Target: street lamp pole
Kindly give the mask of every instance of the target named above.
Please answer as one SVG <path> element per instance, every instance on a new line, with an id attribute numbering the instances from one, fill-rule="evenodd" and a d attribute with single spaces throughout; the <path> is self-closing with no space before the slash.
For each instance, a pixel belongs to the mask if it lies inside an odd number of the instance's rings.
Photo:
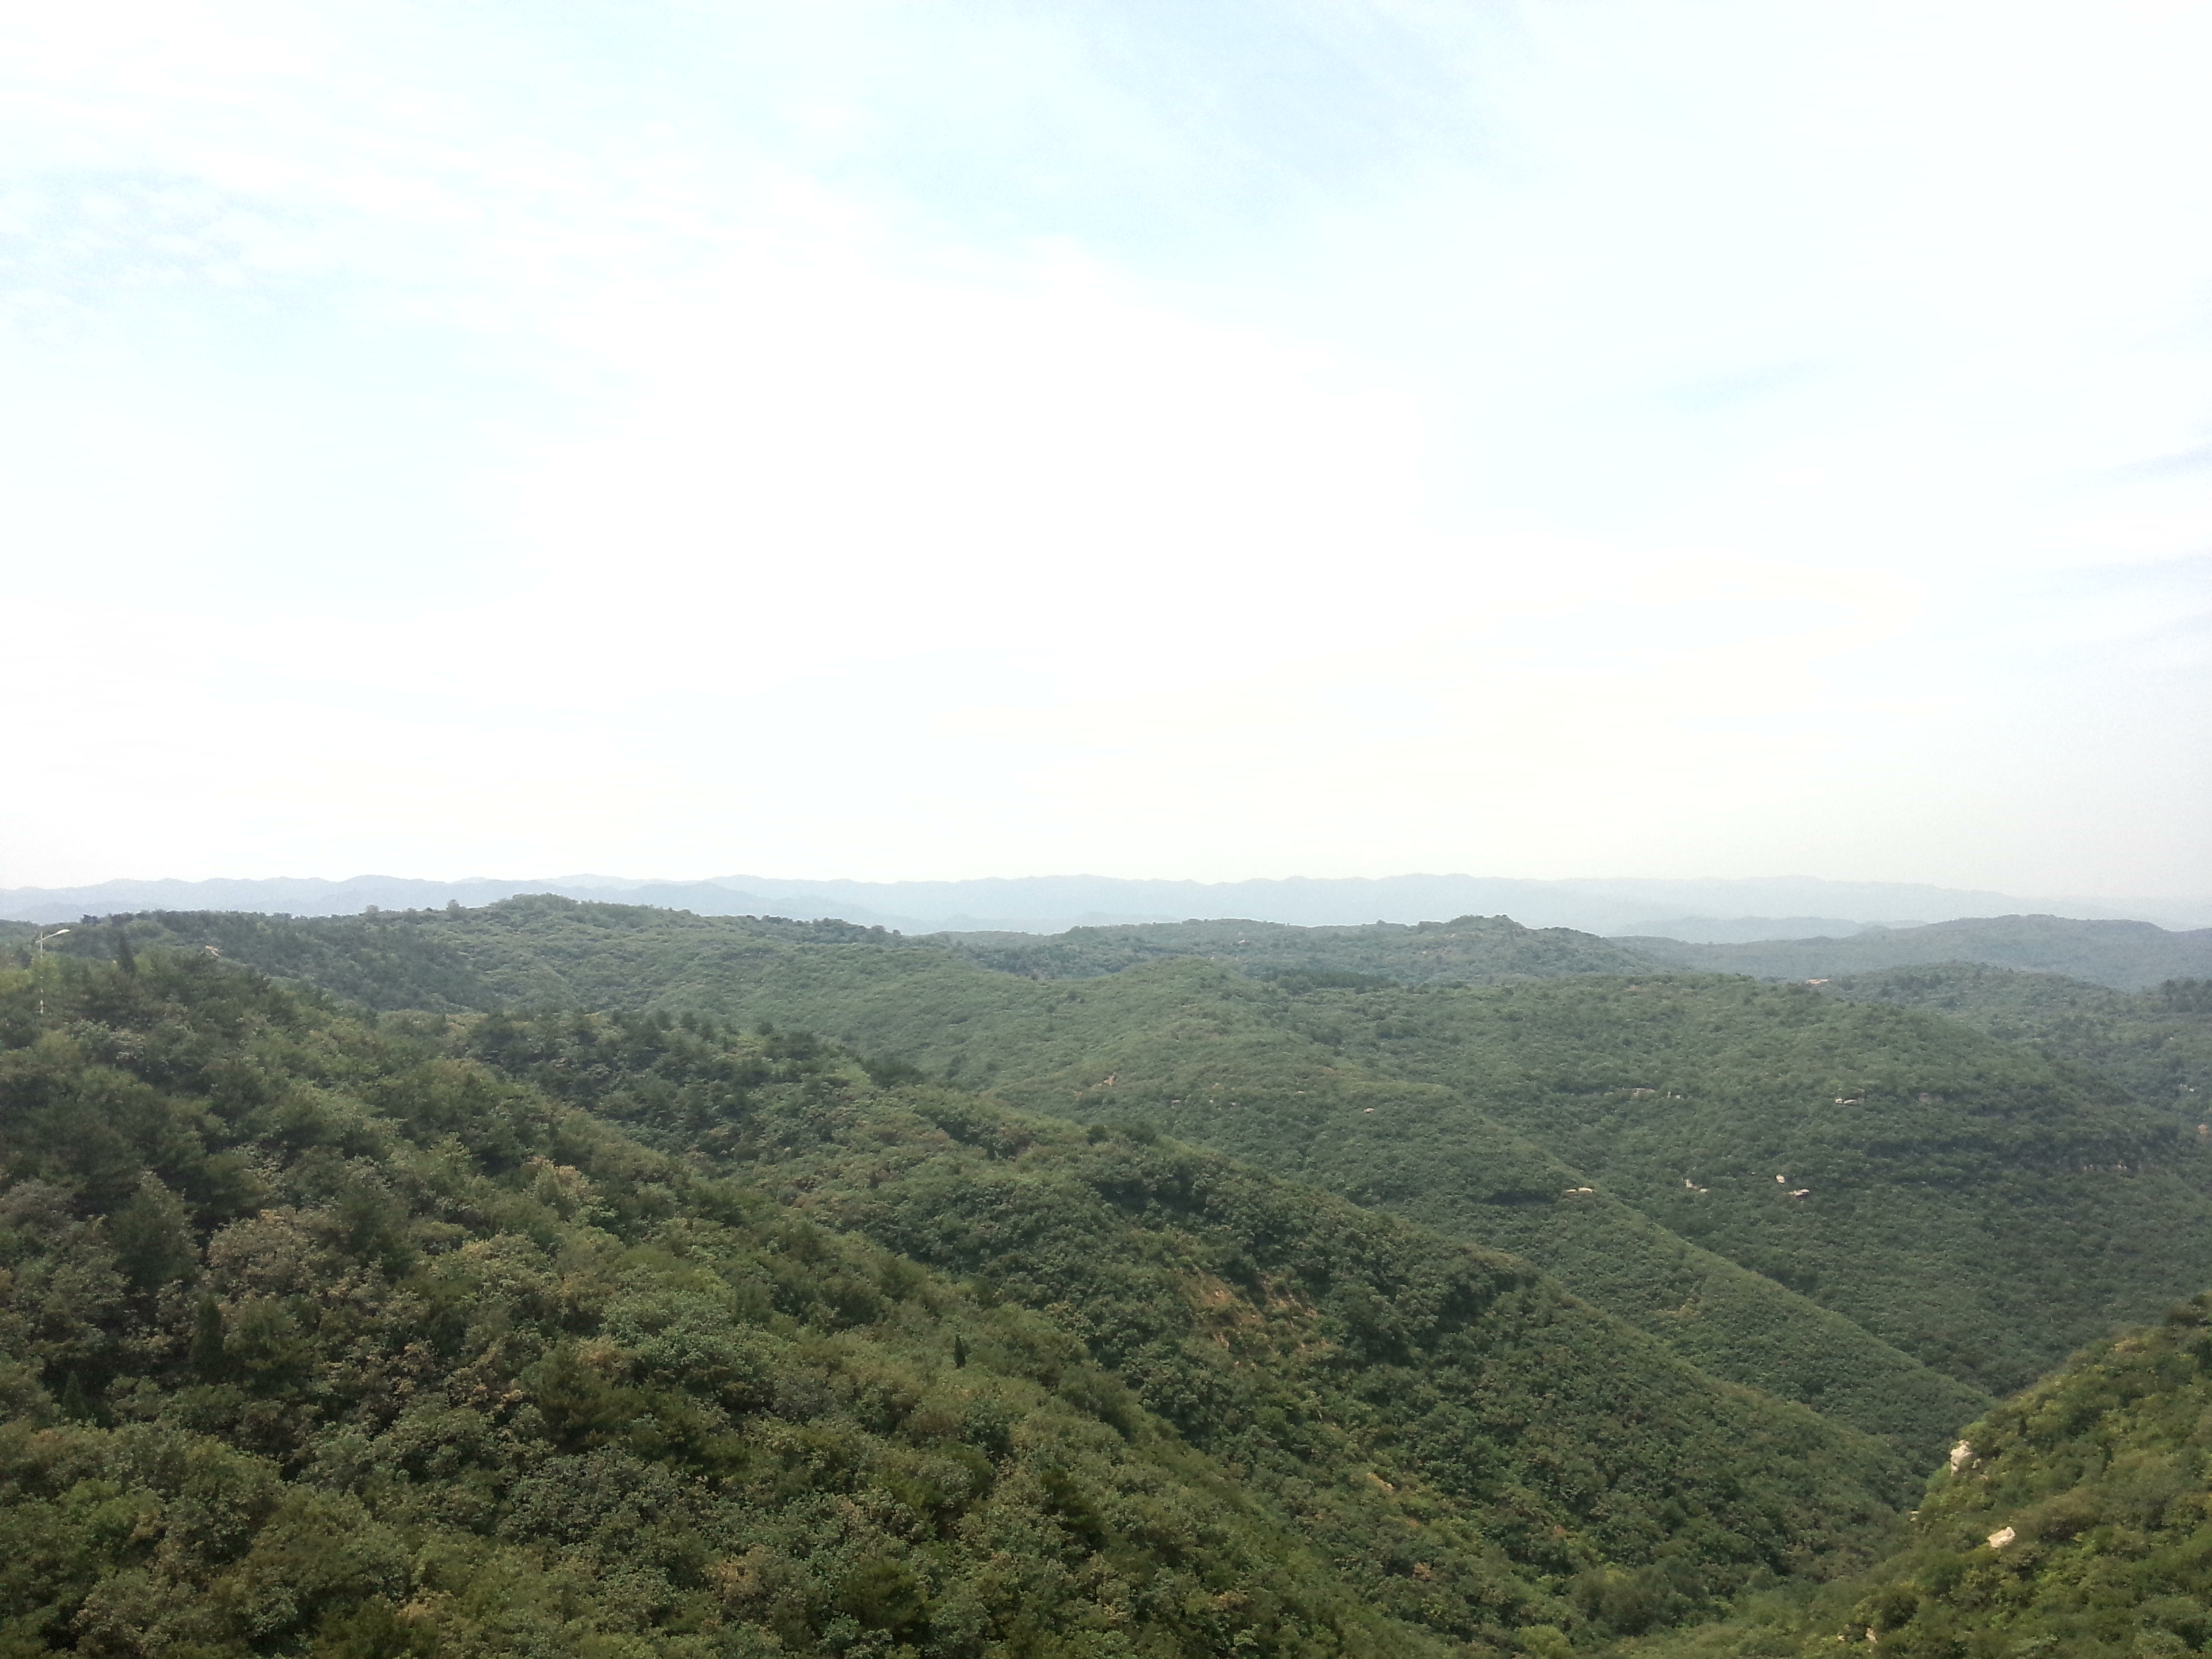
<path id="1" fill-rule="evenodd" d="M 34 937 L 33 952 L 33 962 L 42 960 L 46 945 L 51 939 L 60 937 L 71 932 L 70 927 L 62 927 L 47 933 L 40 933 Z M 38 1004 L 38 1012 L 42 1017 L 46 1013 L 46 1000 L 41 994 Z"/>

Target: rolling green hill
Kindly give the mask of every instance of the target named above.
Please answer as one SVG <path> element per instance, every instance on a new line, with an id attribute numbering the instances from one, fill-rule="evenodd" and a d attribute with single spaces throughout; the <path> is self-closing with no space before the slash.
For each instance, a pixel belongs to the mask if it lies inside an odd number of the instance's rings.
<path id="1" fill-rule="evenodd" d="M 2083 1068 L 2124 1085 L 2145 1104 L 2172 1108 L 2189 1129 L 2212 1113 L 2212 980 L 2172 980 L 2146 990 L 2124 992 L 2061 976 L 1961 963 L 1839 977 L 1818 988 L 1826 996 L 1921 1008 L 1966 1023 L 2002 1041 L 2023 1043 L 2053 1060 Z"/>
<path id="2" fill-rule="evenodd" d="M 118 931 L 125 931 L 140 949 L 160 944 L 206 952 L 289 981 L 316 987 L 372 1010 L 480 1011 L 517 1005 L 630 1009 L 666 1000 L 690 1006 L 713 996 L 718 984 L 781 958 L 793 945 L 860 943 L 933 961 L 950 960 L 942 947 L 881 930 L 842 923 L 701 916 L 641 906 L 589 903 L 539 895 L 470 910 L 371 912 L 357 917 L 296 918 L 234 912 L 166 912 L 102 927 L 80 927 L 52 948 L 86 959 L 112 958 Z"/>
<path id="3" fill-rule="evenodd" d="M 1449 923 L 1305 928 L 1263 922 L 1215 921 L 1078 928 L 1051 937 L 1015 933 L 906 935 L 841 922 L 704 915 L 638 905 L 591 903 L 544 894 L 469 910 L 374 912 L 357 917 L 273 917 L 236 912 L 160 912 L 134 921 L 133 937 L 215 949 L 274 975 L 316 984 L 370 1007 L 453 1010 L 547 1002 L 600 1007 L 641 1006 L 641 987 L 654 1000 L 695 1002 L 790 945 L 856 944 L 915 953 L 916 960 L 963 963 L 1035 979 L 1091 978 L 1153 961 L 1194 957 L 1233 964 L 1255 975 L 1484 982 L 1649 969 L 1650 960 L 1588 933 L 1525 928 L 1506 918 L 1464 917 Z M 112 950 L 97 929 L 79 929 L 67 947 L 94 956 Z"/>
<path id="4" fill-rule="evenodd" d="M 811 1037 L 733 1040 L 702 1021 L 495 1018 L 468 1031 L 470 1051 L 640 1130 L 777 1184 L 796 1206 L 1051 1314 L 1118 1372 L 1145 1404 L 1295 1509 L 1332 1557 L 1343 1561 L 1415 1522 L 1408 1543 L 1435 1552 L 1468 1527 L 1470 1499 L 1488 1497 L 1511 1508 L 1508 1549 L 1565 1573 L 1584 1534 L 1613 1554 L 1658 1550 L 1668 1604 L 1698 1605 L 1744 1571 L 1743 1540 L 1775 1532 L 1736 1508 L 1729 1542 L 1697 1519 L 1724 1514 L 1742 1477 L 1725 1443 L 1732 1432 L 1787 1457 L 1842 1461 L 1871 1484 L 1896 1462 L 1878 1443 L 1748 1392 L 1719 1385 L 1505 1257 L 1474 1250 L 1150 1134 L 1017 1115 L 977 1097 L 909 1085 L 871 1094 L 850 1064 L 823 1077 L 837 1103 L 744 1084 L 752 1051 L 812 1050 Z M 1481 1583 L 1480 1564 L 1431 1554 L 1425 1595 Z M 1384 1606 L 1399 1605 L 1407 1556 L 1365 1583 Z M 1347 1466 L 1359 1473 L 1333 1498 L 1314 1469 Z M 1347 1525 L 1346 1509 L 1379 1502 L 1385 1510 Z"/>
<path id="5" fill-rule="evenodd" d="M 60 963 L 0 975 L 0 1127 L 5 1127 L 4 1311 L 0 1311 L 0 1640 L 10 1653 L 695 1655 L 925 1651 L 1389 1654 L 1444 1650 L 1373 1613 L 1222 1471 L 1152 1425 L 1066 1334 L 656 1155 L 588 1118 L 421 1043 L 379 1035 L 213 961 L 150 957 L 136 975 Z"/>
<path id="6" fill-rule="evenodd" d="M 167 917 L 171 929 L 227 951 L 393 1001 L 483 1008 L 507 1002 L 638 1009 L 657 1006 L 813 1028 L 873 1051 L 909 1057 L 966 1085 L 996 1085 L 1029 1108 L 1068 1116 L 1148 1109 L 1185 1137 L 1419 1220 L 1469 1242 L 1528 1255 L 1584 1295 L 1715 1375 L 1801 1401 L 1927 1457 L 1987 1401 L 1979 1389 L 1942 1374 L 1780 1284 L 1685 1240 L 1608 1194 L 1566 1194 L 1588 1177 L 1440 1087 L 1386 1079 L 1297 1028 L 1304 975 L 1261 983 L 1194 957 L 1166 961 L 1130 973 L 1052 983 L 984 970 L 941 952 L 792 924 L 726 926 L 664 912 L 543 900 L 411 919 L 283 924 L 248 917 Z M 1161 1034 L 1188 1022 L 1180 975 L 1203 981 L 1205 1080 L 1176 1081 L 1192 1053 Z M 1237 1107 L 1186 1115 L 1176 1103 L 1225 1081 Z M 1090 1091 L 1109 1073 L 1124 1079 L 1123 1092 Z M 1407 1135 L 1416 1107 L 1427 1133 Z"/>
<path id="7" fill-rule="evenodd" d="M 1257 977 L 1355 975 L 1406 982 L 1478 984 L 1668 968 L 1801 981 L 1962 963 L 2067 976 L 2112 988 L 2145 990 L 2167 980 L 2212 977 L 2212 930 L 2175 933 L 2144 922 L 2087 921 L 2044 916 L 2006 917 L 1869 931 L 1849 938 L 1705 945 L 1659 938 L 1607 939 L 1565 928 L 1528 929 L 1503 916 L 1406 925 L 1306 927 L 1255 921 L 1200 921 L 1074 928 L 1062 934 L 947 933 L 910 937 L 838 921 L 805 922 L 746 916 L 703 916 L 639 905 L 587 903 L 544 894 L 467 910 L 371 912 L 360 917 L 283 918 L 233 912 L 151 912 L 138 926 L 219 948 L 271 971 L 327 983 L 335 974 L 352 976 L 348 995 L 369 1006 L 429 1007 L 586 992 L 592 960 L 607 933 L 630 933 L 631 963 L 665 981 L 701 972 L 710 980 L 720 958 L 768 942 L 854 942 L 943 954 L 1012 975 L 1045 979 L 1091 977 L 1169 957 L 1197 957 L 1236 966 Z"/>
<path id="8" fill-rule="evenodd" d="M 1654 970 L 1579 972 L 1584 942 L 1478 921 L 1434 929 L 1114 928 L 1048 941 L 906 939 L 870 929 L 525 899 L 482 910 L 312 921 L 206 915 L 82 928 L 0 985 L 0 1652 L 854 1656 L 1489 1655 L 1778 1659 L 1863 1641 L 1926 1659 L 2038 1653 L 2180 1657 L 2210 1639 L 2203 1437 L 2212 1298 L 2118 1340 L 2106 1334 L 2212 1281 L 2212 1151 L 2187 1112 L 2209 1011 L 2196 983 L 2132 992 L 1970 964 L 1894 969 L 1812 988 Z M 1938 1469 L 1903 1548 L 1882 1559 L 1892 1504 Z M 258 978 L 251 964 L 388 1012 L 367 1020 Z M 2084 1341 L 2075 1362 L 1994 1410 L 1984 1390 L 2014 1389 Z"/>
<path id="9" fill-rule="evenodd" d="M 1987 1398 L 1971 1381 L 1946 1377 L 1784 1285 L 1675 1235 L 1609 1191 L 1581 1192 L 1591 1177 L 1529 1135 L 1515 1131 L 1452 1086 L 1393 1078 L 1329 1029 L 1328 1009 L 1391 994 L 1323 991 L 1295 995 L 1199 961 L 1166 963 L 1108 978 L 1053 985 L 966 981 L 942 973 L 920 975 L 902 960 L 894 980 L 857 979 L 829 964 L 764 975 L 741 1004 L 746 1016 L 807 1024 L 958 1078 L 979 1078 L 1010 1102 L 1083 1121 L 1148 1121 L 1176 1135 L 1427 1224 L 1458 1238 L 1528 1255 L 1593 1301 L 1642 1328 L 1714 1373 L 1799 1400 L 1929 1455 Z M 1419 990 L 1413 999 L 1477 994 Z"/>
<path id="10" fill-rule="evenodd" d="M 1887 1650 L 1907 1656 L 1953 1654 L 1963 1643 L 2000 1638 L 2014 1650 L 2177 1656 L 2201 1650 L 2212 1633 L 2212 1454 L 2204 1432 L 2212 1401 L 2212 1297 L 2197 1297 L 2157 1328 L 2107 1340 L 1972 1428 L 1916 1517 L 1914 1547 L 1887 1565 L 1878 1589 L 1855 1605 L 1845 1634 L 1863 1629 Z"/>
<path id="11" fill-rule="evenodd" d="M 836 924 L 767 923 L 538 898 L 473 911 L 285 924 L 257 918 L 164 918 L 163 927 L 385 1006 L 661 1008 L 805 1027 L 1036 1110 L 1090 1121 L 1141 1116 L 1176 1135 L 1489 1247 L 1519 1253 L 1711 1372 L 1798 1401 L 1926 1453 L 1964 1419 L 2119 1321 L 2140 1318 L 2212 1279 L 2212 1150 L 2099 1080 L 1934 1015 L 1723 978 L 1578 975 L 1471 987 L 1330 982 L 1354 970 L 1279 968 L 1265 981 L 1193 954 L 1067 979 L 994 971 L 933 945 Z M 1482 923 L 1463 948 L 1553 949 Z M 1442 933 L 1377 932 L 1374 948 L 1405 951 Z M 1288 961 L 1297 940 L 1243 932 Z"/>
<path id="12" fill-rule="evenodd" d="M 1861 1644 L 1910 1659 L 1960 1659 L 1960 1656 L 2047 1654 L 2086 1659 L 2182 1659 L 2212 1644 L 2212 1297 L 2200 1297 L 2174 1310 L 2161 1324 L 2104 1340 L 1969 1428 L 1931 1484 L 1903 1547 L 1868 1576 L 1828 1587 L 1807 1598 L 1759 1596 L 1734 1618 L 1628 1647 L 1632 1659 L 1808 1659 Z"/>
<path id="13" fill-rule="evenodd" d="M 2212 1278 L 2212 1157 L 2197 1138 L 2109 1086 L 1949 1022 L 1887 1006 L 1843 1005 L 1799 988 L 1705 977 L 1310 997 L 1363 1021 L 1377 1066 L 1408 1078 L 1449 1080 L 1493 1119 L 1518 1129 L 1674 1231 L 1798 1290 L 1929 1364 L 1994 1392 L 2016 1389 L 2117 1321 L 2141 1320 Z"/>
<path id="14" fill-rule="evenodd" d="M 1754 1362 L 1748 1333 L 1787 1347 L 1750 1381 L 1817 1403 L 1852 1374 L 1874 1376 L 1872 1356 L 1815 1357 L 1831 1327 L 1811 1317 L 1808 1300 L 1974 1389 L 2016 1388 L 2118 1321 L 2140 1319 L 2212 1277 L 2212 1165 L 2193 1133 L 2031 1053 L 1929 1016 L 1729 979 L 1562 980 L 1500 987 L 1285 990 L 1191 961 L 1058 985 L 961 984 L 879 956 L 865 973 L 833 968 L 766 977 L 733 1005 L 750 1016 L 799 1021 L 959 1077 L 981 1076 L 1009 1100 L 1086 1120 L 1140 1113 L 1176 1134 L 1396 1210 L 1472 1240 L 1527 1255 L 1587 1295 L 1717 1369 Z M 1712 1270 L 1715 1255 L 1796 1296 L 1723 1313 L 1749 1294 Z"/>
<path id="15" fill-rule="evenodd" d="M 1650 959 L 1591 934 L 1565 928 L 1529 929 L 1505 917 L 1464 916 L 1450 922 L 1303 927 L 1258 921 L 1224 921 L 1075 928 L 1054 936 L 958 933 L 930 936 L 969 960 L 1000 971 L 1048 979 L 1090 977 L 1171 957 L 1197 957 L 1233 964 L 1258 977 L 1356 975 L 1413 982 L 1487 982 L 1579 974 L 1638 971 L 1649 968 Z"/>
<path id="16" fill-rule="evenodd" d="M 1512 1260 L 1478 1252 L 1151 1137 L 1080 1130 L 866 1070 L 807 1036 L 738 1038 L 700 1021 L 399 1018 L 373 1027 L 204 953 L 151 952 L 114 967 L 64 958 L 0 973 L 0 1641 L 9 1652 L 419 1654 L 1369 1655 L 1553 1650 L 1714 1607 L 1741 1589 L 1863 1561 L 1903 1470 L 1881 1443 L 1699 1373 Z"/>
<path id="17" fill-rule="evenodd" d="M 2074 920 L 2040 915 L 1956 921 L 1906 928 L 1875 928 L 1847 938 L 1707 945 L 1644 937 L 1613 939 L 1613 944 L 1675 968 L 1772 979 L 1804 979 L 1864 974 L 1902 967 L 1967 963 L 2060 975 L 2119 989 L 2142 990 L 2170 979 L 2212 976 L 2212 928 L 2175 933 L 2143 921 Z"/>

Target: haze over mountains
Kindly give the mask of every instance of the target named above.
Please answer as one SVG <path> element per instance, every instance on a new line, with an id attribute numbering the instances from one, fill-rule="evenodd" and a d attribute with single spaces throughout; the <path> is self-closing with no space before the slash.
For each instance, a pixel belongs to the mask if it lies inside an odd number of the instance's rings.
<path id="1" fill-rule="evenodd" d="M 1050 933 L 1079 926 L 1235 917 L 1304 926 L 1435 921 L 1470 915 L 1509 915 L 1524 925 L 1716 944 L 1848 935 L 1871 926 L 1906 927 L 1964 918 L 2033 913 L 2081 919 L 2141 920 L 2183 929 L 2212 925 L 2212 897 L 2129 900 L 2032 897 L 1917 884 L 1832 881 L 1801 877 L 1750 879 L 1531 879 L 1418 874 L 1378 878 L 1282 878 L 1214 883 L 1076 876 L 897 882 L 789 878 L 738 874 L 684 883 L 586 874 L 523 879 L 472 878 L 452 882 L 367 874 L 345 879 L 276 878 L 191 881 L 118 879 L 80 887 L 0 889 L 0 918 L 46 922 L 142 909 L 227 909 L 303 915 L 356 915 L 365 909 L 478 906 L 524 893 L 552 892 L 579 900 L 644 903 L 708 915 L 763 914 L 835 918 L 909 932 L 999 930 Z"/>
<path id="2" fill-rule="evenodd" d="M 1211 5 L 647 0 L 441 4 L 124 3 L 0 11 L 0 560 L 16 699 L 0 824 L 0 1659 L 2212 1659 L 2212 1 L 2096 7 L 1250 0 Z"/>

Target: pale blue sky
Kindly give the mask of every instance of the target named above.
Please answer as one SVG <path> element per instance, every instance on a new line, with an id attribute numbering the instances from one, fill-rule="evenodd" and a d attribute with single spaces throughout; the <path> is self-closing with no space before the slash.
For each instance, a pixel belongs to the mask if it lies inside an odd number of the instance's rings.
<path id="1" fill-rule="evenodd" d="M 732 870 L 890 878 L 1066 872 L 1209 878 L 1451 869 L 1519 876 L 1813 874 L 2092 895 L 2212 891 L 2212 5 L 2149 3 L 968 4 L 98 4 L 0 8 L 0 439 L 12 665 L 38 706 L 14 744 L 25 810 L 0 823 L 0 886 L 129 876 Z"/>

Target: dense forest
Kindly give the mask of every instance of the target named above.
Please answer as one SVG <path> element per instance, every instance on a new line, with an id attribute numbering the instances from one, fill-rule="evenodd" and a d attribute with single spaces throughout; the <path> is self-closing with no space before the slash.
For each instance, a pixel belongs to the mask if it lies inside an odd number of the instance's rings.
<path id="1" fill-rule="evenodd" d="M 1626 1643 L 1762 1654 L 1918 1626 L 1917 1653 L 2006 1653 L 2009 1640 L 2114 1654 L 2203 1638 L 2153 1605 L 2198 1592 L 2156 1545 L 2102 1621 L 1950 1594 L 1979 1569 L 1930 1565 L 1932 1501 L 1900 1542 L 1893 1518 L 1960 1438 L 1997 1446 L 2014 1391 L 2070 1388 L 2067 1433 L 2124 1437 L 2106 1341 L 2212 1285 L 2212 1148 L 2194 1113 L 2212 1032 L 2204 981 L 2130 990 L 1970 963 L 1887 969 L 1808 986 L 1671 970 L 1615 943 L 1504 921 L 1311 930 L 1229 922 L 951 938 L 545 899 L 313 921 L 216 913 L 89 921 L 18 958 L 0 999 L 4 1433 L 5 1651 L 1092 1654 L 1564 1652 Z"/>
<path id="2" fill-rule="evenodd" d="M 1955 963 L 1834 978 L 1820 988 L 1824 995 L 1927 1009 L 2118 1083 L 2144 1103 L 2170 1109 L 2190 1131 L 2212 1111 L 2212 978 L 2171 980 L 2141 990 L 2124 992 L 2052 974 Z"/>
<path id="3" fill-rule="evenodd" d="M 1977 1659 L 1984 1655 L 2052 1655 L 2071 1659 L 2181 1659 L 2212 1645 L 2212 1307 L 2202 1296 L 2174 1308 L 2156 1326 L 2116 1334 L 1967 1429 L 1937 1471 L 1899 1548 L 1871 1573 L 1821 1586 L 1808 1595 L 1752 1595 L 1732 1618 L 1632 1644 L 1623 1659 L 1814 1659 L 1846 1643 L 1919 1659 Z"/>
<path id="4" fill-rule="evenodd" d="M 1539 1264 L 1707 1370 L 1806 1403 L 1927 1454 L 1990 1396 L 2021 1385 L 2118 1319 L 2146 1318 L 2212 1280 L 2212 1151 L 2185 1124 L 2102 1076 L 1933 1014 L 1724 977 L 1583 972 L 1571 955 L 1552 972 L 1467 986 L 1400 983 L 1352 969 L 1279 965 L 1293 951 L 1325 963 L 1339 946 L 1516 953 L 1524 970 L 1565 946 L 1507 924 L 1339 930 L 1273 941 L 1260 977 L 1215 956 L 1176 954 L 1061 980 L 998 969 L 928 942 L 833 923 L 758 922 L 544 898 L 473 910 L 294 923 L 253 917 L 175 917 L 131 925 L 150 938 L 182 937 L 373 1004 L 453 1010 L 538 1006 L 682 1012 L 803 1027 L 1036 1110 L 1097 1121 L 1127 1117 Z M 1273 936 L 1205 923 L 1214 943 Z"/>
<path id="5" fill-rule="evenodd" d="M 1170 957 L 1203 957 L 1260 977 L 1380 979 L 1406 983 L 1483 984 L 1589 974 L 1637 974 L 1669 969 L 1788 981 L 1829 980 L 1907 967 L 1986 966 L 2129 990 L 2150 989 L 2169 980 L 2212 977 L 2212 929 L 2178 933 L 2145 923 L 2088 921 L 2049 917 L 2001 917 L 1863 933 L 1849 938 L 1707 945 L 1663 939 L 1606 939 L 1566 928 L 1527 928 L 1506 917 L 1462 916 L 1447 922 L 1304 927 L 1244 920 L 1081 927 L 1055 935 L 942 933 L 914 936 L 845 922 L 708 914 L 538 896 L 465 909 L 368 912 L 361 917 L 291 918 L 232 912 L 152 912 L 138 924 L 249 957 L 269 969 L 325 981 L 346 977 L 349 996 L 374 1007 L 476 1006 L 487 997 L 584 996 L 602 988 L 569 976 L 584 961 L 556 949 L 549 919 L 565 914 L 586 930 L 640 930 L 652 936 L 628 965 L 659 976 L 714 963 L 759 940 L 869 943 L 947 956 L 1004 973 L 1042 979 L 1091 977 Z M 31 924 L 0 922 L 0 943 L 32 935 Z"/>
<path id="6" fill-rule="evenodd" d="M 1860 1565 L 1906 1474 L 1881 1443 L 1705 1377 L 1512 1260 L 1468 1250 L 1167 1143 L 1038 1121 L 868 1070 L 810 1037 L 732 1037 L 696 1020 L 358 1020 L 210 957 L 153 951 L 117 968 L 52 958 L 0 982 L 6 1136 L 5 1612 L 13 1644 L 94 1651 L 582 1652 L 623 1634 L 667 1652 L 1395 1653 L 1641 1629 L 1760 1584 Z"/>
<path id="7" fill-rule="evenodd" d="M 992 969 L 1042 978 L 1090 977 L 1171 957 L 1200 957 L 1232 964 L 1256 976 L 1350 975 L 1415 982 L 1481 982 L 1574 974 L 1633 972 L 1650 965 L 1644 955 L 1606 940 L 1566 928 L 1530 929 L 1504 917 L 1465 916 L 1449 922 L 1307 927 L 1256 921 L 1226 921 L 1075 928 L 1048 937 L 1007 933 L 953 933 L 934 936 L 956 954 Z"/>

